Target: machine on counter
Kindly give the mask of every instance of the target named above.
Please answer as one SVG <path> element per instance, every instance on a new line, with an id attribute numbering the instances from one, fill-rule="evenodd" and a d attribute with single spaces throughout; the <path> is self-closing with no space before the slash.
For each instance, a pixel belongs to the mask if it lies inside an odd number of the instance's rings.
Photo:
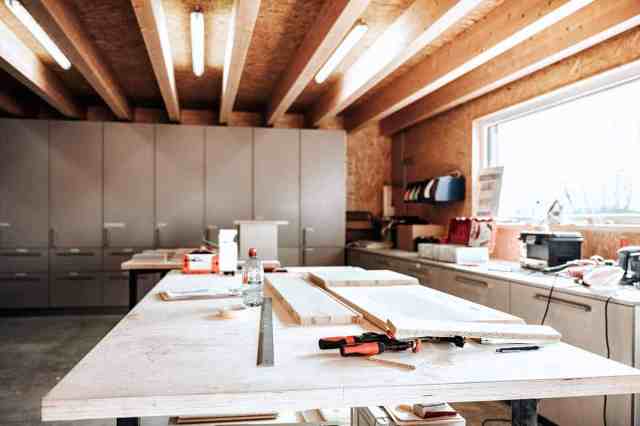
<path id="1" fill-rule="evenodd" d="M 640 246 L 627 246 L 618 250 L 618 266 L 624 270 L 624 274 L 620 284 L 635 285 L 640 283 Z"/>
<path id="2" fill-rule="evenodd" d="M 582 244 L 584 240 L 582 234 L 575 232 L 521 232 L 520 237 L 521 245 L 520 262 L 523 268 L 538 270 L 545 270 L 563 265 L 569 262 L 581 259 L 582 255 Z"/>

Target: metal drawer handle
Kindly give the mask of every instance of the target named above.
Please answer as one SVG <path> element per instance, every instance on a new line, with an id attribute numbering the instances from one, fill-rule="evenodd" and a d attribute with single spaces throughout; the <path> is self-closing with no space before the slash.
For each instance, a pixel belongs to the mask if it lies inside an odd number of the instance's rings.
<path id="1" fill-rule="evenodd" d="M 59 281 L 80 281 L 95 280 L 96 278 L 95 276 L 91 276 L 89 275 L 85 276 L 81 275 L 74 275 L 76 276 L 61 277 L 57 277 L 56 280 Z"/>
<path id="2" fill-rule="evenodd" d="M 59 253 L 56 253 L 56 256 L 66 257 L 83 256 L 95 256 L 95 253 L 93 252 L 63 252 Z"/>
<path id="3" fill-rule="evenodd" d="M 112 252 L 108 254 L 111 256 L 131 256 L 135 253 L 132 251 L 120 251 L 118 252 Z"/>
<path id="4" fill-rule="evenodd" d="M 542 294 L 535 294 L 534 299 L 545 302 L 546 303 L 549 299 L 553 303 L 559 304 L 578 309 L 582 310 L 586 312 L 591 312 L 592 308 L 590 305 L 580 303 L 554 297 L 549 298 L 549 296 Z"/>
<path id="5" fill-rule="evenodd" d="M 13 277 L 6 277 L 0 278 L 0 282 L 39 282 L 42 280 L 41 279 L 37 277 L 25 276 L 15 276 Z"/>
<path id="6" fill-rule="evenodd" d="M 41 257 L 42 255 L 41 253 L 37 252 L 29 253 L 12 252 L 8 253 L 4 253 L 0 254 L 0 256 L 5 257 Z"/>
<path id="7" fill-rule="evenodd" d="M 489 288 L 489 284 L 487 282 L 473 279 L 467 277 L 461 276 L 455 276 L 455 281 L 459 283 L 464 284 L 479 286 L 487 288 Z"/>

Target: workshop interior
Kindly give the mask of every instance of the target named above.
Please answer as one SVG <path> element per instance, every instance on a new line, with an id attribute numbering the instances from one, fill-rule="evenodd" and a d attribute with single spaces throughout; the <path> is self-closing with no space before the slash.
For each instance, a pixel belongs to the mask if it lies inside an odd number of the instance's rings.
<path id="1" fill-rule="evenodd" d="M 637 0 L 0 0 L 0 425 L 119 426 L 538 426 L 640 426 L 640 13 Z"/>

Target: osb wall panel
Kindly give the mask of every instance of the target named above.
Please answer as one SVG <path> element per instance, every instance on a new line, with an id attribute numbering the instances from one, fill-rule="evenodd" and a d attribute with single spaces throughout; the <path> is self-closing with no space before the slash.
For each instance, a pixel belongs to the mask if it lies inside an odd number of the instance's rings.
<path id="1" fill-rule="evenodd" d="M 382 189 L 385 183 L 391 182 L 391 138 L 379 135 L 378 125 L 370 125 L 357 132 L 349 134 L 347 138 L 347 210 L 362 210 L 369 211 L 377 216 L 382 214 Z"/>
<path id="2" fill-rule="evenodd" d="M 405 132 L 405 158 L 409 157 L 413 164 L 407 168 L 408 180 L 418 180 L 447 173 L 453 169 L 460 169 L 465 176 L 471 176 L 472 156 L 472 120 L 527 100 L 640 58 L 640 28 L 635 28 L 616 37 L 470 102 L 418 124 Z M 471 181 L 467 179 L 467 200 L 449 207 L 411 206 L 408 210 L 412 214 L 420 214 L 436 223 L 447 224 L 451 217 L 471 215 Z M 618 233 L 604 232 L 587 234 L 585 254 L 594 253 L 605 254 L 610 257 L 619 237 Z M 500 256 L 513 257 L 513 249 L 503 252 L 498 249 L 496 257 Z M 626 234 L 629 239 L 635 239 L 639 236 Z"/>

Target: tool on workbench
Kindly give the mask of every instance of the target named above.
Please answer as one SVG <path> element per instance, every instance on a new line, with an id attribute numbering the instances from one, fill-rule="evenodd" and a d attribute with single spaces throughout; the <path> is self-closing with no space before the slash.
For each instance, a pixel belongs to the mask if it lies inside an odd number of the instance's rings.
<path id="1" fill-rule="evenodd" d="M 422 337 L 417 339 L 399 340 L 383 333 L 368 332 L 357 336 L 342 336 L 328 337 L 319 339 L 319 347 L 321 350 L 334 349 L 339 349 L 341 355 L 346 357 L 363 356 L 371 356 L 390 351 L 397 352 L 411 349 L 414 352 L 418 352 L 421 347 L 421 342 L 444 343 L 452 343 L 459 347 L 463 347 L 465 343 L 465 339 L 461 336 L 447 337 Z"/>
<path id="2" fill-rule="evenodd" d="M 273 328 L 272 299 L 269 297 L 265 297 L 262 302 L 259 332 L 258 352 L 257 365 L 260 366 L 274 366 Z"/>

